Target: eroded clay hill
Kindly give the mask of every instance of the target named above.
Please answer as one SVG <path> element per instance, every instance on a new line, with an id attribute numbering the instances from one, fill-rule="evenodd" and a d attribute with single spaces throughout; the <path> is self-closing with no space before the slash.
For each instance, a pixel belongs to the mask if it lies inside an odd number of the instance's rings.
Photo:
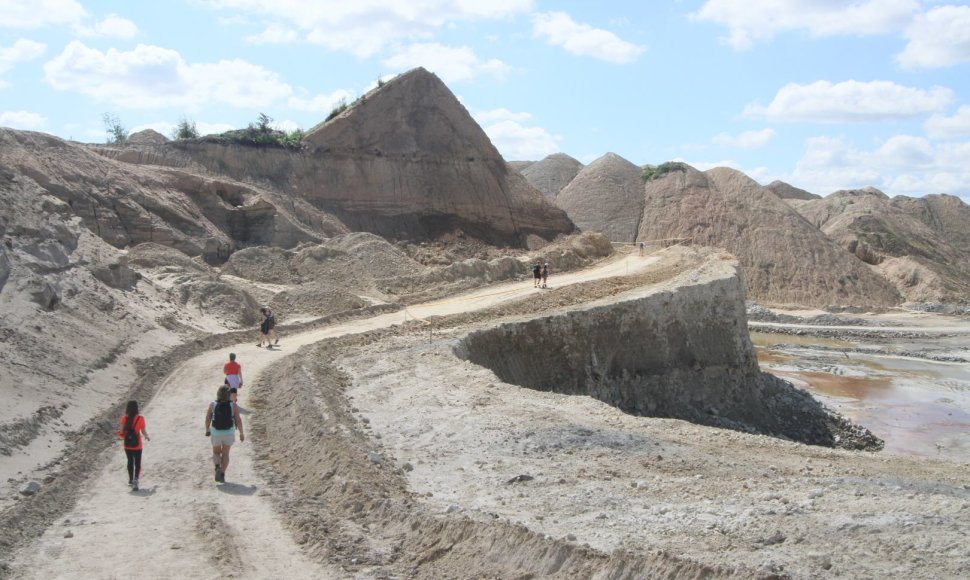
<path id="1" fill-rule="evenodd" d="M 520 172 L 530 184 L 538 189 L 549 198 L 555 198 L 576 176 L 583 168 L 583 164 L 565 153 L 555 153 L 535 162 L 510 162 L 509 165 Z"/>
<path id="2" fill-rule="evenodd" d="M 483 130 L 438 77 L 420 67 L 386 82 L 360 98 L 338 116 L 309 130 L 299 151 L 277 148 L 255 148 L 226 143 L 200 141 L 172 143 L 172 147 L 214 172 L 257 183 L 268 183 L 293 198 L 304 200 L 316 208 L 337 216 L 350 230 L 371 232 L 390 239 L 427 240 L 458 231 L 490 243 L 524 247 L 533 235 L 547 240 L 575 230 L 568 218 L 517 172 L 510 170 Z"/>
<path id="3" fill-rule="evenodd" d="M 802 201 L 794 204 L 798 211 L 827 235 L 863 261 L 876 267 L 898 290 L 908 302 L 965 303 L 970 295 L 970 250 L 967 243 L 970 209 L 957 198 L 950 196 L 934 196 L 930 199 L 890 198 L 876 188 L 840 191 L 821 199 Z"/>
<path id="4" fill-rule="evenodd" d="M 781 181 L 776 180 L 764 187 L 776 194 L 780 199 L 805 200 L 818 199 L 822 197 Z"/>
<path id="5" fill-rule="evenodd" d="M 582 169 L 562 190 L 556 198 L 556 204 L 563 209 L 581 230 L 601 232 L 614 242 L 632 243 L 636 238 L 643 211 L 644 198 L 641 168 L 613 153 L 607 153 Z"/>
<path id="6" fill-rule="evenodd" d="M 716 168 L 703 173 L 683 164 L 645 185 L 645 201 L 638 239 L 689 238 L 693 244 L 722 247 L 736 255 L 742 264 L 749 297 L 768 304 L 792 304 L 821 307 L 834 304 L 874 307 L 895 305 L 902 301 L 899 293 L 888 281 L 832 240 L 773 193 L 740 172 L 729 168 Z"/>

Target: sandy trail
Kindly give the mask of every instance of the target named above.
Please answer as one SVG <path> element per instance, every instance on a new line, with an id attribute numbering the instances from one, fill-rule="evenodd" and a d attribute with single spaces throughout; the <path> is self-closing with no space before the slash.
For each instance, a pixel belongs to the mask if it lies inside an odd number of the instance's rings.
<path id="1" fill-rule="evenodd" d="M 103 468 L 90 478 L 75 507 L 11 562 L 15 577 L 49 579 L 86 577 L 129 578 L 135 569 L 140 577 L 210 578 L 232 576 L 259 578 L 294 577 L 346 577 L 345 571 L 306 559 L 272 507 L 270 485 L 254 469 L 253 448 L 249 441 L 234 445 L 226 485 L 213 482 L 210 446 L 203 430 L 204 413 L 222 379 L 222 366 L 230 351 L 238 353 L 246 383 L 240 395 L 241 408 L 248 407 L 248 394 L 257 380 L 273 380 L 261 375 L 268 366 L 299 347 L 333 337 L 397 325 L 409 319 L 474 311 L 539 292 L 526 281 L 495 285 L 449 299 L 411 306 L 404 312 L 391 313 L 284 337 L 280 349 L 257 349 L 254 341 L 200 354 L 171 371 L 152 400 L 142 408 L 152 440 L 145 445 L 140 492 L 128 491 L 124 456 L 119 445 L 106 451 L 101 458 Z M 660 258 L 629 255 L 580 272 L 551 276 L 550 288 L 638 272 Z"/>

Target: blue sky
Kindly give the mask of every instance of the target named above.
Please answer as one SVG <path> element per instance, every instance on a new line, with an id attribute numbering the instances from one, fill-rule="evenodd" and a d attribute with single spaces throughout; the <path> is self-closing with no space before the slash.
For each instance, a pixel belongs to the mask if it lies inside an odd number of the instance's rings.
<path id="1" fill-rule="evenodd" d="M 421 65 L 440 76 L 477 120 L 507 160 L 537 159 L 561 151 L 587 163 L 610 151 L 638 164 L 683 160 L 701 169 L 724 165 L 740 169 L 763 184 L 778 178 L 823 196 L 838 189 L 874 186 L 891 195 L 955 194 L 970 202 L 970 4 L 921 0 L 717 0 L 675 1 L 409 0 L 169 0 L 160 3 L 119 0 L 0 0 L 0 126 L 37 130 L 85 142 L 104 142 L 103 114 L 112 113 L 131 131 L 150 127 L 167 134 L 182 117 L 195 122 L 203 133 L 243 127 L 265 112 L 283 129 L 312 128 L 342 100 L 351 101 L 383 79 Z"/>

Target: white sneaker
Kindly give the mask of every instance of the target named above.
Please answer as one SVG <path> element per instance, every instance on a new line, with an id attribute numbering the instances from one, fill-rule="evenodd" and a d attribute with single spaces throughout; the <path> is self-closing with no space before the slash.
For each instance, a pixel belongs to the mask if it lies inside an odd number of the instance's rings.
<path id="1" fill-rule="evenodd" d="M 136 478 L 137 479 L 133 479 L 131 486 L 132 491 L 138 491 L 139 487 L 138 486 L 138 479 Z"/>

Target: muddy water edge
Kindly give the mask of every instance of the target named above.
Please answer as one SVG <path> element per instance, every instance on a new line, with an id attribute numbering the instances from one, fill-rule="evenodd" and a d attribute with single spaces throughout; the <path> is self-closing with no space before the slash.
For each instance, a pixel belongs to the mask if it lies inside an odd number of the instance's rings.
<path id="1" fill-rule="evenodd" d="M 966 357 L 969 336 L 936 336 L 896 339 L 835 338 L 754 331 L 751 335 L 761 368 L 810 392 L 825 404 L 870 430 L 886 441 L 885 453 L 931 457 L 944 457 L 960 461 L 970 460 L 970 363 L 953 361 Z"/>

